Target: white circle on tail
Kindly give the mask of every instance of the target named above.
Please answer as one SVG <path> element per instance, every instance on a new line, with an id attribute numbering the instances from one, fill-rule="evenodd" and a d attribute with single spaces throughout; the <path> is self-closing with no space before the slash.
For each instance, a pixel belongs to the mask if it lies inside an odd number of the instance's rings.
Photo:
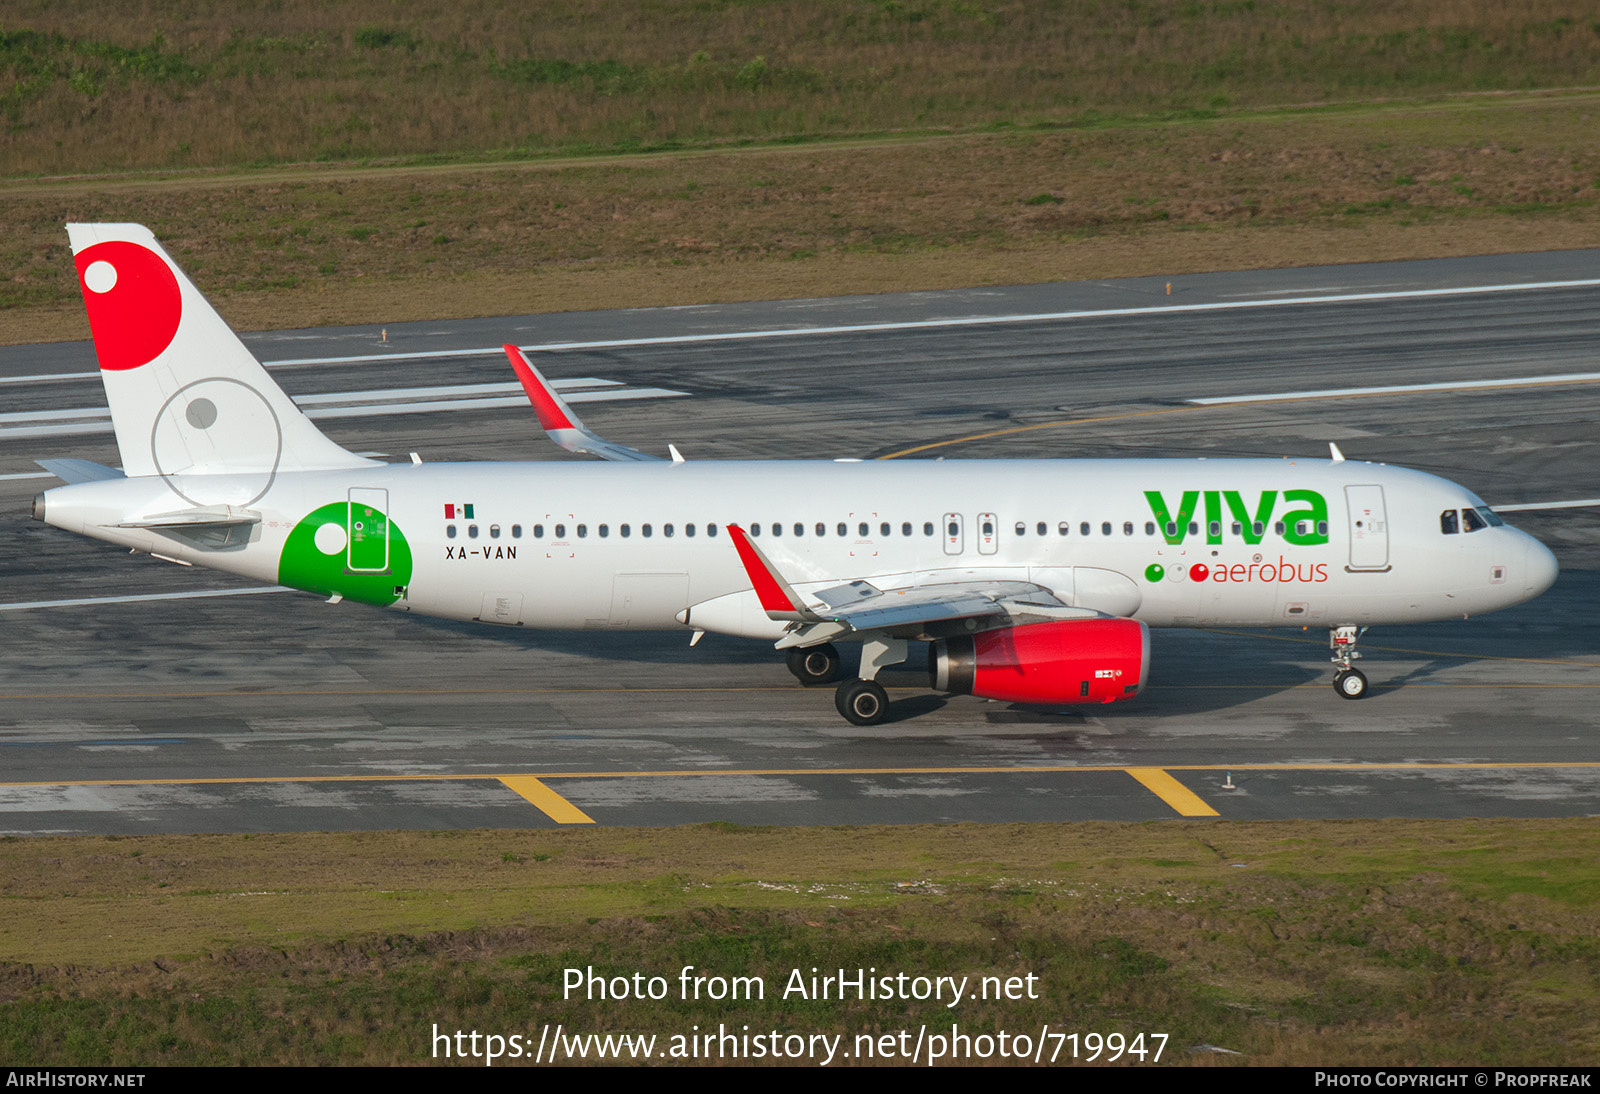
<path id="1" fill-rule="evenodd" d="M 108 292 L 115 287 L 117 280 L 117 269 L 109 262 L 102 260 L 91 263 L 85 271 L 84 278 L 85 285 L 92 291 L 98 294 L 102 294 Z"/>
<path id="2" fill-rule="evenodd" d="M 332 522 L 321 525 L 316 531 L 313 536 L 315 547 L 325 555 L 332 556 L 338 554 L 344 550 L 348 541 L 347 533 L 341 525 Z"/>
<path id="3" fill-rule="evenodd" d="M 252 386 L 228 377 L 211 377 L 191 382 L 171 395 L 158 412 L 151 433 L 151 454 L 156 469 L 171 489 L 190 504 L 250 506 L 271 488 L 282 457 L 283 439 L 280 423 L 268 400 Z"/>

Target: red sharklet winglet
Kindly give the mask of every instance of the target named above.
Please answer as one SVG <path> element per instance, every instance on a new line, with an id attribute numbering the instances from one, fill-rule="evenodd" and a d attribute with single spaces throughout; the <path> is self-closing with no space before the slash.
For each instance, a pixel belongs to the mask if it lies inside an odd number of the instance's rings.
<path id="1" fill-rule="evenodd" d="M 517 376 L 530 400 L 544 430 L 579 429 L 581 425 L 570 412 L 565 403 L 517 346 L 506 343 L 503 347 Z"/>
<path id="2" fill-rule="evenodd" d="M 762 608 L 772 619 L 813 620 L 817 618 L 812 612 L 806 610 L 798 597 L 760 549 L 749 538 L 746 532 L 738 525 L 728 524 L 727 529 L 735 544 L 736 548 Z"/>

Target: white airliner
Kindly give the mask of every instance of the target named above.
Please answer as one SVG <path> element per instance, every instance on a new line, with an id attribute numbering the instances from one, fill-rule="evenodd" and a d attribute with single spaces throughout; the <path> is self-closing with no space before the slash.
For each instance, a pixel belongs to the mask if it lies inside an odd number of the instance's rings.
<path id="1" fill-rule="evenodd" d="M 860 673 L 839 686 L 836 706 L 855 725 L 879 723 L 889 710 L 879 671 L 907 660 L 909 641 L 927 641 L 932 688 L 1045 706 L 1112 702 L 1137 696 L 1148 676 L 1148 626 L 1328 627 L 1339 696 L 1362 698 L 1368 682 L 1351 664 L 1366 626 L 1464 617 L 1528 601 L 1552 585 L 1558 565 L 1542 543 L 1504 524 L 1472 491 L 1430 474 L 1345 459 L 1193 460 L 719 462 L 656 458 L 593 435 L 514 346 L 505 348 L 545 428 L 557 444 L 610 462 L 384 463 L 354 455 L 325 438 L 272 379 L 146 229 L 134 224 L 68 226 L 123 466 L 119 471 L 81 460 L 43 461 L 68 483 L 35 499 L 35 519 L 139 551 L 369 605 L 497 625 L 595 629 L 684 629 L 774 640 L 802 683 L 828 683 L 840 673 L 836 643 L 861 643 Z"/>

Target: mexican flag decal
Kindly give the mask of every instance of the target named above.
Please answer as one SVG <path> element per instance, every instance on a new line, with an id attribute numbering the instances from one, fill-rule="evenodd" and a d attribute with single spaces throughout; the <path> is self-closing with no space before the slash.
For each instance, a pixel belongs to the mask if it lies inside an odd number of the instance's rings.
<path id="1" fill-rule="evenodd" d="M 462 504 L 445 503 L 444 508 L 444 515 L 447 520 L 463 519 L 470 520 L 475 519 L 474 512 L 474 504 L 470 503 Z"/>

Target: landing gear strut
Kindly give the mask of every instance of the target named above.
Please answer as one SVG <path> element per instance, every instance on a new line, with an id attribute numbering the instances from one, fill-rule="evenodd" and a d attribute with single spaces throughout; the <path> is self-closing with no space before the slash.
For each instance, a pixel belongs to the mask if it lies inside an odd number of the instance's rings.
<path id="1" fill-rule="evenodd" d="M 822 644 L 816 646 L 790 649 L 787 654 L 787 668 L 805 686 L 825 685 L 837 679 L 840 665 L 840 657 L 836 648 L 831 644 Z"/>
<path id="2" fill-rule="evenodd" d="M 1337 693 L 1344 699 L 1353 700 L 1364 698 L 1368 693 L 1368 682 L 1363 673 L 1353 667 L 1352 662 L 1363 655 L 1356 649 L 1357 642 L 1367 628 L 1354 625 L 1340 625 L 1330 628 L 1329 634 L 1330 647 L 1334 652 L 1331 660 L 1336 668 L 1333 685 Z"/>

